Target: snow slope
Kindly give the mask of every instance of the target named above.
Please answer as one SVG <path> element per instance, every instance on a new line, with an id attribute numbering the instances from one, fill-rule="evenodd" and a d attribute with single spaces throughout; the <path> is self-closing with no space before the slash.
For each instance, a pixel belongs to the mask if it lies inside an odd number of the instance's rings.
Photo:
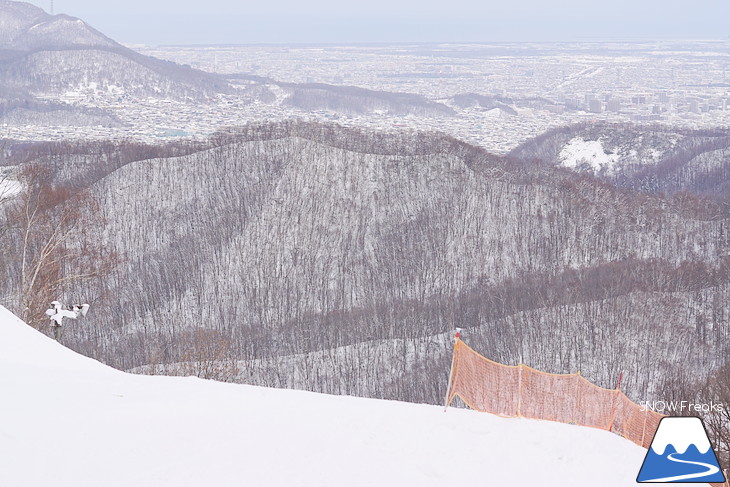
<path id="1" fill-rule="evenodd" d="M 587 164 L 595 172 L 605 170 L 612 174 L 615 165 L 619 162 L 619 155 L 615 153 L 606 153 L 602 140 L 585 140 L 580 137 L 575 137 L 568 142 L 561 150 L 559 156 L 562 166 L 574 169 L 583 164 Z"/>
<path id="2" fill-rule="evenodd" d="M 435 486 L 472 485 L 632 487 L 646 451 L 608 432 L 555 423 L 501 418 L 465 410 L 450 409 L 446 414 L 440 407 L 220 383 L 190 378 L 137 376 L 120 372 L 66 349 L 23 323 L 0 306 L 0 485 L 5 487 L 162 486 Z"/>

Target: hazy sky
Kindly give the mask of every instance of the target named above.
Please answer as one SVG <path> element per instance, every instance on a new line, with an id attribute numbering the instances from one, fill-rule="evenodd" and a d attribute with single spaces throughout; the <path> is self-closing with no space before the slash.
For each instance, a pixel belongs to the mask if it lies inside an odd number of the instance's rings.
<path id="1" fill-rule="evenodd" d="M 364 0 L 355 2 L 328 0 L 209 0 L 197 2 L 182 0 L 128 0 L 113 3 L 96 0 L 54 0 L 55 13 L 66 13 L 79 17 L 116 40 L 131 43 L 168 44 L 398 42 L 459 42 L 587 40 L 611 38 L 678 38 L 727 39 L 730 35 L 730 0 L 561 0 L 500 0 Z M 33 3 L 49 11 L 51 1 L 34 1 Z"/>

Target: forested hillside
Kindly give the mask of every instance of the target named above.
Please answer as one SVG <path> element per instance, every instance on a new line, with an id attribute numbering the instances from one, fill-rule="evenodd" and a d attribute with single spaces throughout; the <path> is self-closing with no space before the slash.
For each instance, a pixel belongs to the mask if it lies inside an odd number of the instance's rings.
<path id="1" fill-rule="evenodd" d="M 6 145 L 5 165 L 34 161 L 45 169 L 50 186 L 69 195 L 84 193 L 83 225 L 64 243 L 65 249 L 83 247 L 118 257 L 116 265 L 85 280 L 72 280 L 58 288 L 65 298 L 91 300 L 95 313 L 86 323 L 68 327 L 67 342 L 74 348 L 122 369 L 178 371 L 261 384 L 438 403 L 442 397 L 450 354 L 448 333 L 455 327 L 464 327 L 467 342 L 488 356 L 506 363 L 522 362 L 554 373 L 579 370 L 588 378 L 611 388 L 624 371 L 624 388 L 638 400 L 658 394 L 670 382 L 699 380 L 718 368 L 727 357 L 729 284 L 727 218 L 721 207 L 690 196 L 670 199 L 620 189 L 570 170 L 494 156 L 460 142 L 435 134 L 369 133 L 332 126 L 292 123 L 249 127 L 219 134 L 204 142 L 154 147 L 130 144 Z M 17 297 L 17 260 L 11 251 L 5 257 L 8 280 L 4 294 Z M 53 210 L 80 204 L 77 197 L 68 196 Z M 10 230 L 6 240 L 20 250 L 21 238 Z M 77 261 L 66 273 L 91 264 Z"/>
<path id="2" fill-rule="evenodd" d="M 730 131 L 718 129 L 712 130 L 686 130 L 663 126 L 639 126 L 631 124 L 611 124 L 599 123 L 556 128 L 540 135 L 513 150 L 510 155 L 520 159 L 561 166 L 596 175 L 618 186 L 646 192 L 672 194 L 688 192 L 726 201 L 730 182 Z"/>

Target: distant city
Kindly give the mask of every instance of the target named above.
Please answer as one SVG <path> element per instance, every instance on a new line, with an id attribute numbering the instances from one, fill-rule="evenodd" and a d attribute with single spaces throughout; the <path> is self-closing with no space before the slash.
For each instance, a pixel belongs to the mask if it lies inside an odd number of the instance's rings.
<path id="1" fill-rule="evenodd" d="M 509 44 L 434 44 L 335 46 L 128 46 L 142 53 L 221 75 L 240 90 L 263 85 L 276 95 L 276 100 L 242 100 L 238 94 L 222 94 L 208 103 L 135 97 L 108 89 L 99 90 L 94 84 L 67 91 L 58 101 L 110 110 L 126 125 L 118 128 L 90 127 L 84 130 L 85 137 L 129 137 L 147 139 L 206 136 L 217 128 L 251 122 L 290 119 L 321 120 L 371 128 L 432 130 L 444 132 L 497 153 L 504 153 L 525 140 L 550 128 L 578 122 L 602 121 L 670 124 L 675 127 L 700 128 L 730 127 L 730 78 L 730 41 L 663 41 L 631 43 Z M 306 110 L 283 102 L 288 93 L 276 83 L 324 84 L 359 87 L 377 91 L 416 94 L 454 109 L 454 114 L 406 115 L 380 110 L 355 113 L 324 109 Z M 57 127 L 5 127 L 7 136 L 18 138 L 65 138 L 78 132 Z"/>

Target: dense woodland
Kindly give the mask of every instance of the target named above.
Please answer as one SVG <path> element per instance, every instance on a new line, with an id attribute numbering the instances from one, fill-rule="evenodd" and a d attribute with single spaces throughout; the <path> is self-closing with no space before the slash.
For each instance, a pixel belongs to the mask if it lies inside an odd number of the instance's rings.
<path id="1" fill-rule="evenodd" d="M 571 126 L 556 128 L 522 144 L 511 152 L 512 157 L 544 164 L 561 165 L 561 151 L 570 140 L 600 141 L 606 153 L 617 157 L 617 163 L 596 171 L 587 164 L 577 170 L 593 173 L 617 186 L 643 192 L 672 195 L 683 192 L 711 197 L 727 204 L 727 197 L 730 186 L 730 131 L 721 129 L 707 130 L 678 129 L 665 126 L 638 126 L 623 124 L 579 124 Z"/>
<path id="2" fill-rule="evenodd" d="M 620 372 L 624 373 L 623 389 L 636 401 L 704 394 L 724 397 L 716 384 L 727 384 L 730 286 L 728 211 L 720 195 L 695 194 L 690 189 L 671 195 L 620 187 L 610 181 L 515 154 L 501 158 L 440 134 L 368 132 L 334 126 L 291 122 L 250 126 L 218 133 L 208 140 L 153 146 L 129 142 L 89 142 L 41 144 L 5 142 L 1 154 L 6 177 L 21 181 L 27 190 L 4 199 L 2 237 L 3 302 L 39 329 L 48 331 L 43 315 L 47 300 L 88 301 L 93 308 L 86 320 L 67 325 L 64 344 L 116 367 L 141 372 L 194 374 L 223 380 L 433 403 L 443 401 L 450 359 L 450 335 L 455 326 L 463 328 L 466 342 L 485 355 L 507 364 L 523 363 L 550 372 L 576 372 L 605 387 L 615 387 Z M 717 435 L 727 433 L 727 418 L 718 418 Z"/>

